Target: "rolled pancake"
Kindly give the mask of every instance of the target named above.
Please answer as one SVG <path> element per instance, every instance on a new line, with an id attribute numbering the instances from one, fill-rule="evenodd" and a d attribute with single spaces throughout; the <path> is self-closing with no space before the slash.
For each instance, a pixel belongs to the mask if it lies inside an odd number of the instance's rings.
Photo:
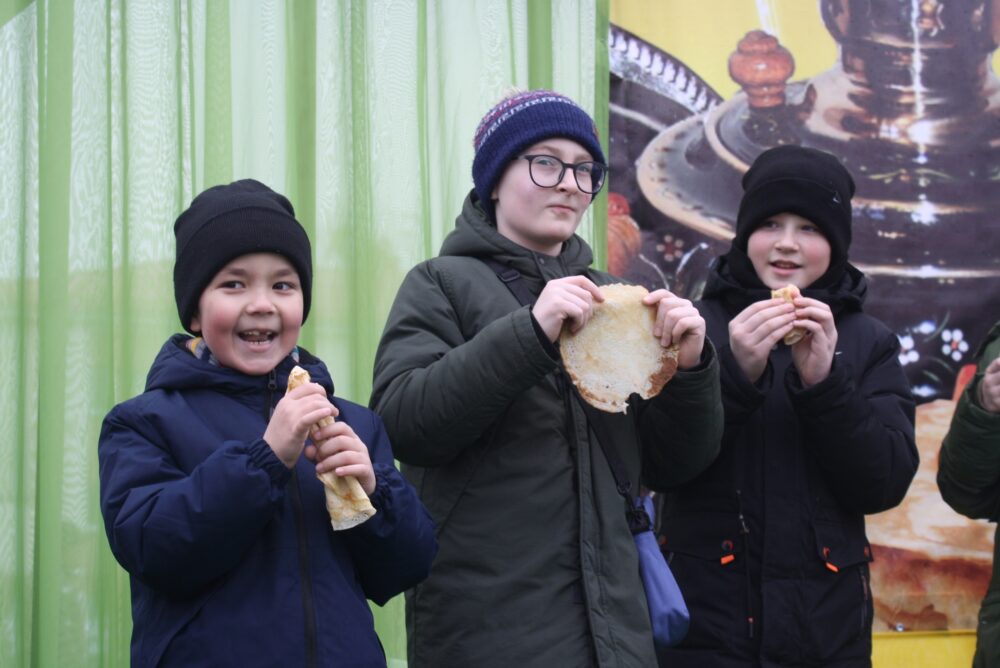
<path id="1" fill-rule="evenodd" d="M 355 476 L 337 476 L 334 472 L 316 473 L 325 488 L 326 505 L 334 531 L 348 529 L 364 522 L 377 512 Z M 304 369 L 295 365 L 289 376 L 287 391 L 290 391 L 310 381 L 310 374 Z M 331 424 L 335 421 L 333 417 L 327 417 L 319 421 L 309 432 L 314 433 L 320 428 Z"/>

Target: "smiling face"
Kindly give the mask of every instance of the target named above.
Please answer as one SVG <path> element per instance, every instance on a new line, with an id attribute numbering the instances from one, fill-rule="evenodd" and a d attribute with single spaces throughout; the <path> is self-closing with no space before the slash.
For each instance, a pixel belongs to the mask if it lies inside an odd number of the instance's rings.
<path id="1" fill-rule="evenodd" d="M 303 297 L 298 274 L 290 263 L 282 256 L 270 253 L 255 253 L 238 257 L 230 262 L 214 276 L 201 295 L 196 315 L 192 319 L 191 330 L 201 334 L 206 344 L 221 365 L 255 376 L 269 373 L 291 352 L 297 342 L 303 319 Z"/>
<path id="2" fill-rule="evenodd" d="M 496 200 L 495 215 L 499 232 L 519 245 L 534 251 L 554 256 L 560 252 L 562 243 L 574 234 L 591 199 L 591 195 L 580 190 L 571 169 L 566 169 L 561 181 L 555 187 L 543 188 L 535 185 L 530 176 L 529 162 L 519 156 L 528 154 L 545 154 L 554 156 L 567 163 L 576 163 L 593 160 L 591 154 L 575 141 L 563 138 L 550 138 L 539 142 L 520 152 L 518 157 L 507 168 L 493 193 Z"/>
<path id="3" fill-rule="evenodd" d="M 747 253 L 760 280 L 769 288 L 776 289 L 790 283 L 802 288 L 808 287 L 824 274 L 830 266 L 831 246 L 818 227 L 807 219 L 793 213 L 785 212 L 771 216 L 751 233 L 747 242 Z"/>

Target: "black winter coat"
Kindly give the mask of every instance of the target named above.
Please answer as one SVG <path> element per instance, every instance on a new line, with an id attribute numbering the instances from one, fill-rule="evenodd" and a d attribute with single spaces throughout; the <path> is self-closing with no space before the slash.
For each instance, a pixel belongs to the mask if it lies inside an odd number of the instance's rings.
<path id="1" fill-rule="evenodd" d="M 753 666 L 870 667 L 872 608 L 868 563 L 873 558 L 865 533 L 864 515 L 888 509 L 900 503 L 919 465 L 914 436 L 914 402 L 898 359 L 898 339 L 881 322 L 861 312 L 866 290 L 865 277 L 851 266 L 838 288 L 811 295 L 831 305 L 839 338 L 830 376 L 808 390 L 802 386 L 786 345 L 778 343 L 761 378 L 753 385 L 738 366 L 729 345 L 728 322 L 755 299 L 732 278 L 722 259 L 710 280 L 699 308 L 719 353 L 726 425 L 721 455 L 705 473 L 661 496 L 663 548 L 691 611 L 691 630 L 680 647 L 660 652 L 660 666 L 672 668 L 749 668 Z"/>

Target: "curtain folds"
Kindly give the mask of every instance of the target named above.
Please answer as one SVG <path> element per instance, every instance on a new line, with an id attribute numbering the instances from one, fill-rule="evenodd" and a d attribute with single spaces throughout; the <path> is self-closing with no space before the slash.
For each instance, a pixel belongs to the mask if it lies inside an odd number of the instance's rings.
<path id="1" fill-rule="evenodd" d="M 0 367 L 3 376 L 0 453 L 0 666 L 126 666 L 131 625 L 128 579 L 108 549 L 98 505 L 97 437 L 102 417 L 113 404 L 141 392 L 149 363 L 168 334 L 180 330 L 172 293 L 173 221 L 194 195 L 210 185 L 253 176 L 289 196 L 314 243 L 314 305 L 301 342 L 329 363 L 340 395 L 367 404 L 375 348 L 397 285 L 410 266 L 436 253 L 471 185 L 472 134 L 479 117 L 510 87 L 550 86 L 572 97 L 594 114 L 605 136 L 607 113 L 606 41 L 609 0 L 202 0 L 34 2 L 0 2 Z M 401 598 L 374 612 L 391 665 L 405 665 Z M 603 258 L 603 196 L 581 230 Z"/>

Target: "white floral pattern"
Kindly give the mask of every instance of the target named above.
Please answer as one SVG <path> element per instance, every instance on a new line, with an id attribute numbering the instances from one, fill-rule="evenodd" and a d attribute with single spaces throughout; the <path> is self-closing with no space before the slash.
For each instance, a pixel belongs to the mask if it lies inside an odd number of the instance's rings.
<path id="1" fill-rule="evenodd" d="M 964 335 L 961 329 L 944 329 L 941 334 L 941 338 L 944 343 L 941 349 L 942 353 L 956 362 L 961 361 L 964 356 L 969 350 L 969 346 L 968 342 L 964 340 Z"/>
<path id="2" fill-rule="evenodd" d="M 901 336 L 897 335 L 899 340 L 901 349 L 899 355 L 899 361 L 902 366 L 916 362 L 920 359 L 920 354 L 915 348 L 915 342 L 913 336 L 909 334 L 905 334 Z"/>
<path id="3" fill-rule="evenodd" d="M 683 248 L 685 244 L 684 240 L 680 238 L 676 238 L 670 234 L 665 234 L 662 238 L 662 243 L 656 243 L 656 250 L 662 254 L 665 262 L 672 263 L 682 257 L 684 252 Z"/>

